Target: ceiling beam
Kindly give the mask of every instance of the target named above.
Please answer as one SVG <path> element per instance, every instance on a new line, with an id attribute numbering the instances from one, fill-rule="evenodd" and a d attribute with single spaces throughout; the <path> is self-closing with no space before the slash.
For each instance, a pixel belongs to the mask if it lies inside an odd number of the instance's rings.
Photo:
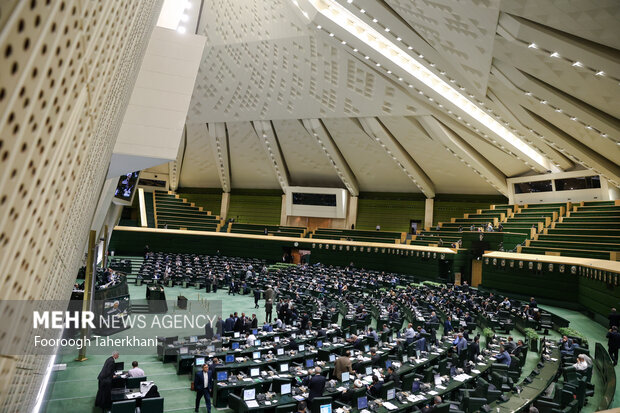
<path id="1" fill-rule="evenodd" d="M 356 178 L 350 167 L 344 158 L 341 152 L 331 136 L 328 130 L 320 119 L 302 119 L 302 124 L 309 134 L 314 137 L 321 148 L 336 171 L 342 182 L 352 196 L 359 196 L 359 186 Z"/>
<path id="2" fill-rule="evenodd" d="M 385 150 L 387 153 L 399 167 L 409 178 L 427 198 L 434 198 L 436 193 L 435 187 L 432 181 L 425 172 L 402 146 L 398 141 L 377 118 L 373 117 L 358 118 L 363 129 L 368 136 Z"/>
<path id="3" fill-rule="evenodd" d="M 421 116 L 415 118 L 431 137 L 442 143 L 451 153 L 457 157 L 498 191 L 508 197 L 508 191 L 506 177 L 504 174 L 462 138 L 432 116 Z"/>
<path id="4" fill-rule="evenodd" d="M 215 164 L 218 170 L 221 185 L 223 192 L 228 193 L 231 189 L 231 172 L 229 158 L 228 133 L 226 125 L 223 121 L 219 123 L 208 123 L 207 126 L 208 135 L 213 151 Z"/>
<path id="5" fill-rule="evenodd" d="M 277 179 L 283 191 L 286 192 L 286 188 L 290 185 L 289 173 L 277 136 L 276 132 L 271 121 L 260 120 L 250 122 L 269 159 Z"/>
<path id="6" fill-rule="evenodd" d="M 176 191 L 178 187 L 180 175 L 184 157 L 187 140 L 187 125 L 183 131 L 183 135 L 180 143 L 176 159 L 168 163 L 169 173 L 169 178 L 170 188 L 172 191 Z"/>

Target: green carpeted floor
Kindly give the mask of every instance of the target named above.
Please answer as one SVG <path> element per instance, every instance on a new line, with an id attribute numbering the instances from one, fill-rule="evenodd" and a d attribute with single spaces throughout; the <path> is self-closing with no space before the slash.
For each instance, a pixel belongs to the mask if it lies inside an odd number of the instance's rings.
<path id="1" fill-rule="evenodd" d="M 93 406 L 97 388 L 97 376 L 104 361 L 110 355 L 96 355 L 83 362 L 74 361 L 76 354 L 66 354 L 59 362 L 68 364 L 66 370 L 53 373 L 50 381 L 48 395 L 42 411 L 48 413 L 75 412 L 88 413 L 101 411 Z M 128 365 L 134 360 L 139 362 L 140 367 L 144 369 L 149 380 L 154 380 L 158 386 L 160 394 L 165 398 L 165 412 L 193 413 L 195 393 L 190 390 L 190 379 L 188 375 L 177 376 L 174 363 L 164 364 L 158 360 L 154 354 L 132 355 L 120 355 L 119 361 L 123 361 Z M 221 290 L 216 294 L 207 294 L 202 290 L 191 288 L 174 287 L 166 289 L 167 300 L 175 300 L 180 294 L 191 300 L 203 299 L 222 300 L 222 311 L 225 316 L 234 311 L 251 314 L 255 311 L 261 323 L 264 319 L 262 304 L 259 310 L 254 310 L 253 296 L 228 296 L 226 290 Z M 590 338 L 593 342 L 599 341 L 606 345 L 605 328 L 578 312 L 555 307 L 544 306 L 546 309 L 570 320 L 571 326 Z M 529 351 L 527 360 L 523 370 L 525 375 L 532 371 L 538 360 L 538 354 Z M 131 299 L 145 298 L 145 286 L 129 285 Z M 587 413 L 593 412 L 599 398 L 595 394 L 583 411 Z M 620 395 L 617 391 L 613 407 L 620 406 Z M 595 371 L 592 382 L 598 385 L 600 380 Z M 150 331 L 142 334 L 155 335 L 158 333 Z M 201 412 L 207 411 L 203 401 Z M 187 335 L 203 333 L 188 331 Z M 520 338 L 515 329 L 515 340 Z M 127 331 L 116 334 L 127 336 Z M 560 337 L 554 332 L 554 337 Z M 110 347 L 110 353 L 114 350 Z"/>

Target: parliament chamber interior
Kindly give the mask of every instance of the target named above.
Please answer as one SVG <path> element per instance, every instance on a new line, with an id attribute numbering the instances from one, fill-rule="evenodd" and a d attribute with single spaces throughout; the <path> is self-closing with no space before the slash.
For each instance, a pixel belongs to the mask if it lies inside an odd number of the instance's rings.
<path id="1" fill-rule="evenodd" d="M 7 0 L 0 2 L 0 293 L 0 412 L 78 413 L 249 412 L 282 413 L 498 412 L 561 413 L 620 411 L 617 371 L 620 326 L 620 4 L 614 0 Z"/>

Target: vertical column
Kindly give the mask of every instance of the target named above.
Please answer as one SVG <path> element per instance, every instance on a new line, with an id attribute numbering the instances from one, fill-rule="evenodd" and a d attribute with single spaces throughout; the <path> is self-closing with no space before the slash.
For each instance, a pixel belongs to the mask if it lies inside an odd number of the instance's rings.
<path id="1" fill-rule="evenodd" d="M 424 225 L 424 229 L 428 229 L 432 226 L 433 222 L 434 204 L 434 198 L 427 198 L 425 201 L 425 208 Z"/>
<path id="2" fill-rule="evenodd" d="M 230 193 L 228 192 L 223 192 L 222 195 L 221 205 L 220 214 L 220 218 L 224 220 L 226 220 L 229 208 L 230 200 Z"/>
<path id="3" fill-rule="evenodd" d="M 286 194 L 283 194 L 282 197 L 281 209 L 280 224 L 282 226 L 286 226 L 287 224 L 287 219 L 288 217 L 286 211 Z"/>
<path id="4" fill-rule="evenodd" d="M 351 229 L 351 225 L 356 225 L 358 205 L 358 196 L 349 196 L 348 202 L 349 200 L 346 220 L 345 229 Z"/>

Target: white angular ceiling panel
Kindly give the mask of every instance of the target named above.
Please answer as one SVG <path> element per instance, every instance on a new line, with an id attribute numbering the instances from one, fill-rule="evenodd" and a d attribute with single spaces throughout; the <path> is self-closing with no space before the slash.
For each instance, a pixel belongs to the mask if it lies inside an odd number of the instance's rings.
<path id="1" fill-rule="evenodd" d="M 277 189 L 280 187 L 273 168 L 270 163 L 271 162 L 261 144 L 257 135 L 250 122 L 231 122 L 226 124 L 228 136 L 228 142 L 230 154 L 231 176 L 232 188 L 244 188 Z"/>
<path id="2" fill-rule="evenodd" d="M 338 187 L 343 187 L 342 183 L 325 154 L 319 146 L 315 137 L 310 135 L 299 120 L 283 120 L 273 122 L 280 146 L 288 168 L 291 181 L 293 186 Z"/>

